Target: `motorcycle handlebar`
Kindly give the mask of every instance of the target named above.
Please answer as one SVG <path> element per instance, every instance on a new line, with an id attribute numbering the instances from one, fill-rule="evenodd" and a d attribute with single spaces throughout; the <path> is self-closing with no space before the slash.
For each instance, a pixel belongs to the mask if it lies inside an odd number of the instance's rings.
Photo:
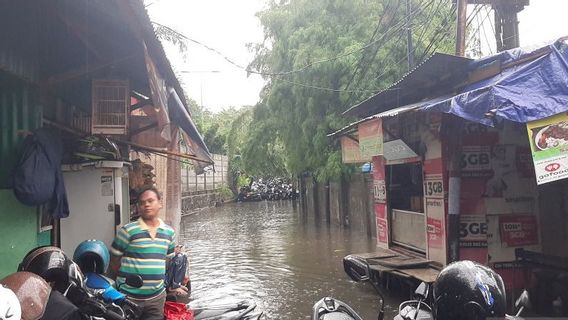
<path id="1" fill-rule="evenodd" d="M 112 311 L 107 309 L 105 313 L 104 318 L 110 320 L 124 320 L 126 319 L 122 316 Z"/>

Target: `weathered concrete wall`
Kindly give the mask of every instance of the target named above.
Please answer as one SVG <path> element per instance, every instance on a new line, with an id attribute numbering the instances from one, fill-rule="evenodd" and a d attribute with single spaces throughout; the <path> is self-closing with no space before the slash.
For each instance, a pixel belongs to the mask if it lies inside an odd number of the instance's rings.
<path id="1" fill-rule="evenodd" d="M 347 227 L 366 235 L 370 237 L 374 237 L 376 233 L 376 227 L 374 221 L 374 214 L 372 188 L 372 177 L 368 174 L 360 174 L 352 177 L 349 181 L 337 182 L 330 182 L 328 186 L 324 183 L 315 184 L 311 176 L 303 179 L 306 186 L 306 209 L 304 213 L 309 219 L 313 219 L 318 221 L 327 222 Z"/>
<path id="2" fill-rule="evenodd" d="M 341 196 L 341 184 L 338 182 L 330 182 L 330 222 L 337 225 L 341 225 L 342 217 L 342 210 L 340 198 Z"/>
<path id="3" fill-rule="evenodd" d="M 188 193 L 184 193 L 182 197 L 182 208 L 181 210 L 182 216 L 190 214 L 204 208 L 214 207 L 218 203 L 223 202 L 223 197 L 219 190 L 212 190 L 210 191 L 200 191 Z"/>
<path id="4" fill-rule="evenodd" d="M 374 217 L 374 212 L 372 204 L 372 178 L 368 175 L 361 174 L 353 177 L 349 183 L 348 188 L 348 199 L 349 208 L 348 221 L 349 225 L 352 229 L 367 233 L 370 237 L 376 233 L 372 233 L 372 226 L 375 225 L 373 217 Z"/>
<path id="5" fill-rule="evenodd" d="M 320 221 L 325 222 L 329 221 L 329 202 L 326 202 L 329 197 L 328 189 L 326 185 L 327 184 L 323 184 L 319 183 L 317 188 L 318 192 L 319 208 L 319 212 L 317 218 Z"/>

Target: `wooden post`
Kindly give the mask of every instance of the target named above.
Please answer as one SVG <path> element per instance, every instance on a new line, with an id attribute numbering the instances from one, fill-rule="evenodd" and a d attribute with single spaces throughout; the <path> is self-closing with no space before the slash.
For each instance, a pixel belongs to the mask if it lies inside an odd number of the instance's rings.
<path id="1" fill-rule="evenodd" d="M 465 48 L 466 44 L 465 40 L 466 36 L 467 0 L 457 0 L 457 13 L 456 46 L 456 55 L 461 56 L 465 56 Z"/>

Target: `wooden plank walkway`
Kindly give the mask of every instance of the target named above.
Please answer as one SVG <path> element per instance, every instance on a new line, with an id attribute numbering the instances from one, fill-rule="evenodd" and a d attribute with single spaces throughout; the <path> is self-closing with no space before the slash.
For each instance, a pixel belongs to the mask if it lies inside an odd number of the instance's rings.
<path id="1" fill-rule="evenodd" d="M 432 261 L 423 258 L 412 256 L 399 252 L 388 249 L 376 248 L 375 252 L 352 254 L 365 259 L 369 264 L 370 269 L 380 274 L 387 273 L 399 277 L 408 279 L 413 278 L 423 282 L 430 283 L 434 282 L 439 272 L 432 264 Z"/>

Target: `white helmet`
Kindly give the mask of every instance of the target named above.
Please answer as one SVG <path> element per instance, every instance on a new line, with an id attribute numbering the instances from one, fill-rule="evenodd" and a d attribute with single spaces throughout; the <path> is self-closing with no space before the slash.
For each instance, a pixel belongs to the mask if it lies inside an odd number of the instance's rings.
<path id="1" fill-rule="evenodd" d="M 7 288 L 0 284 L 0 320 L 21 320 L 21 307 L 19 301 L 17 297 L 13 291 Z"/>

